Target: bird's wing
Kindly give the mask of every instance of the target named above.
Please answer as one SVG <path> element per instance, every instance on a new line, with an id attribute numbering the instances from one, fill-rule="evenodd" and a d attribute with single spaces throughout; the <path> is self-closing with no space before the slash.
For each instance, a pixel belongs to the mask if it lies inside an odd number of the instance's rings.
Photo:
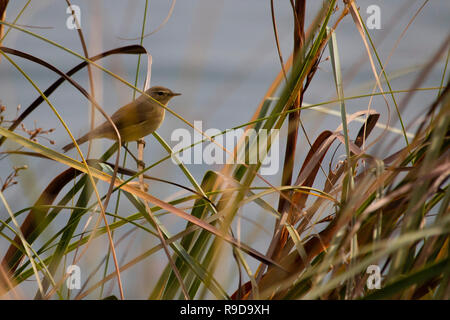
<path id="1" fill-rule="evenodd" d="M 124 106 L 115 112 L 111 117 L 111 118 L 120 131 L 121 127 L 122 128 L 132 125 L 135 125 L 142 122 L 146 120 L 144 106 L 140 102 L 138 98 L 137 100 Z"/>

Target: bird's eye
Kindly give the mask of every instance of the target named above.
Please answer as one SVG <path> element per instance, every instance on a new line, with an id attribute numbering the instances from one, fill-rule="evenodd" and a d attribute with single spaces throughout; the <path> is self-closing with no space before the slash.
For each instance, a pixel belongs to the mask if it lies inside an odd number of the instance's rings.
<path id="1" fill-rule="evenodd" d="M 157 92 L 157 95 L 161 96 L 165 94 L 162 92 Z"/>

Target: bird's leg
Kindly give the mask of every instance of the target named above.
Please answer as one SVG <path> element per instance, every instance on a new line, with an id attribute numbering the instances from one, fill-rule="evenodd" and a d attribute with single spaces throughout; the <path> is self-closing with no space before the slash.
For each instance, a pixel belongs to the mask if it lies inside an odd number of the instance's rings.
<path id="1" fill-rule="evenodd" d="M 145 148 L 146 144 L 145 140 L 142 138 L 137 141 L 138 151 L 138 158 L 139 158 L 137 163 L 138 169 L 139 167 L 142 171 L 145 167 L 145 164 L 143 160 L 141 160 L 141 158 L 143 159 L 143 149 Z"/>
<path id="2" fill-rule="evenodd" d="M 137 167 L 138 171 L 142 171 L 145 167 L 143 160 L 145 143 L 144 139 L 139 139 L 137 142 L 138 155 L 138 159 L 139 159 L 141 163 L 137 163 Z M 144 175 L 142 174 L 140 175 L 139 176 L 139 182 L 141 187 L 141 191 L 146 189 L 146 185 L 144 181 Z M 150 212 L 150 208 L 148 206 L 147 202 L 145 202 L 147 212 Z M 147 185 L 147 189 L 148 191 L 148 187 Z"/>
<path id="3" fill-rule="evenodd" d="M 146 144 L 145 140 L 141 138 L 140 140 L 139 138 L 138 142 L 137 140 L 138 144 L 142 144 L 145 149 Z"/>
<path id="4" fill-rule="evenodd" d="M 145 163 L 137 158 L 128 148 L 126 145 L 122 145 L 125 149 L 131 156 L 136 162 L 138 166 L 145 168 Z"/>

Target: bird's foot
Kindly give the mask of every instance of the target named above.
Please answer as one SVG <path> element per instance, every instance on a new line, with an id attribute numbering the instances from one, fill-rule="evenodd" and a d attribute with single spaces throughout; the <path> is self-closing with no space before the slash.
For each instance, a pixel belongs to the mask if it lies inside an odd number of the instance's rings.
<path id="1" fill-rule="evenodd" d="M 139 144 L 137 145 L 142 144 L 145 149 L 146 144 L 145 140 L 141 138 L 142 139 L 140 139 L 136 142 Z"/>
<path id="2" fill-rule="evenodd" d="M 140 160 L 136 160 L 137 166 L 139 168 L 145 168 L 145 166 L 146 166 L 144 161 Z"/>

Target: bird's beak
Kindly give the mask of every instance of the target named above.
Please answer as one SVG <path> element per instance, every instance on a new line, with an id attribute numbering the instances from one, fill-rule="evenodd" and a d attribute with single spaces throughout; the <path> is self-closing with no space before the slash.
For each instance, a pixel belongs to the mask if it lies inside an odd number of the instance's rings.
<path id="1" fill-rule="evenodd" d="M 170 95 L 175 96 L 179 96 L 182 94 L 180 93 L 175 93 L 175 92 Z"/>

